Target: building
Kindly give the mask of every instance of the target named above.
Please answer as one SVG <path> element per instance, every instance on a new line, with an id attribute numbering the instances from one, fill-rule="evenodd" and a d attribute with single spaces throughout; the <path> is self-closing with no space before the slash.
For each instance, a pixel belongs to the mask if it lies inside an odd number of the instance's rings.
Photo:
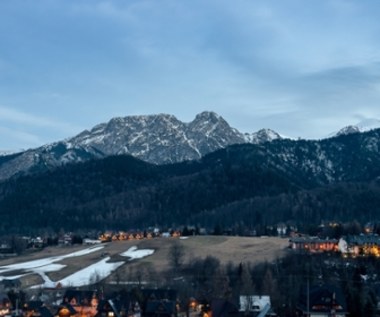
<path id="1" fill-rule="evenodd" d="M 308 252 L 334 252 L 338 251 L 338 239 L 323 239 L 316 237 L 294 237 L 289 240 L 289 247 L 294 250 Z"/>
<path id="2" fill-rule="evenodd" d="M 340 288 L 332 285 L 324 285 L 322 286 L 314 286 L 310 288 L 306 288 L 304 293 L 301 298 L 298 304 L 298 309 L 300 316 L 315 317 L 343 317 L 347 316 L 347 308 L 345 300 L 343 293 Z"/>
<path id="3" fill-rule="evenodd" d="M 358 256 L 371 256 L 380 257 L 380 236 L 374 234 L 370 234 L 366 235 L 362 234 L 363 235 L 356 235 L 346 236 L 341 238 L 338 243 L 338 248 L 340 252 L 345 255 Z"/>

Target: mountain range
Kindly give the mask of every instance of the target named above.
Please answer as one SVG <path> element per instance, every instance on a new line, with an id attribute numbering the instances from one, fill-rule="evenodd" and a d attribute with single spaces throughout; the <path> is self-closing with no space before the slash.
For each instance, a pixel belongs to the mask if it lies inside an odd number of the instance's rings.
<path id="1" fill-rule="evenodd" d="M 114 118 L 107 123 L 99 124 L 90 130 L 86 130 L 74 137 L 48 145 L 14 154 L 0 156 L 0 181 L 12 176 L 45 171 L 69 163 L 76 163 L 94 159 L 104 158 L 111 155 L 128 154 L 153 164 L 167 164 L 190 160 L 199 159 L 206 154 L 233 144 L 250 143 L 258 144 L 282 138 L 279 134 L 269 129 L 263 129 L 251 134 L 244 134 L 233 128 L 220 116 L 213 112 L 202 112 L 196 116 L 192 122 L 188 123 L 182 122 L 172 115 L 163 114 L 142 116 L 133 116 Z"/>
<path id="2" fill-rule="evenodd" d="M 197 159 L 216 150 L 224 148 L 230 145 L 247 143 L 258 144 L 287 138 L 270 129 L 262 129 L 254 133 L 242 133 L 228 124 L 222 117 L 215 113 L 206 111 L 196 115 L 194 120 L 189 123 L 182 122 L 172 115 L 165 114 L 121 117 L 111 119 L 109 122 L 100 124 L 73 137 L 37 148 L 11 154 L 7 153 L 0 154 L 0 181 L 11 177 L 50 170 L 66 164 L 82 162 L 93 159 L 99 159 L 114 155 L 128 154 L 153 164 L 168 164 Z M 328 136 L 333 137 L 358 132 L 368 131 L 375 128 L 380 128 L 380 120 L 372 119 L 367 119 L 354 126 L 348 126 Z"/>
<path id="3" fill-rule="evenodd" d="M 339 221 L 380 221 L 380 129 L 371 129 L 379 122 L 371 121 L 354 128 L 347 128 L 326 139 L 318 140 L 294 140 L 286 138 L 271 130 L 261 130 L 252 134 L 244 134 L 231 127 L 223 118 L 212 112 L 204 112 L 197 115 L 191 123 L 184 123 L 169 115 L 136 116 L 112 119 L 72 138 L 19 153 L 0 156 L 0 234 L 16 233 L 25 234 L 44 231 L 71 230 L 96 230 L 142 228 L 155 225 L 166 226 L 193 224 L 210 228 L 217 225 L 232 228 L 240 233 L 253 230 L 261 234 L 266 234 L 266 229 L 280 222 L 292 223 L 305 230 L 326 220 Z"/>
<path id="4" fill-rule="evenodd" d="M 177 163 L 157 165 L 123 154 L 84 160 L 75 164 L 67 164 L 4 180 L 0 185 L 0 233 L 18 232 L 22 233 L 51 230 L 96 230 L 142 228 L 157 225 L 166 227 L 185 224 L 212 227 L 217 225 L 232 227 L 239 231 L 250 230 L 265 234 L 267 228 L 280 222 L 296 224 L 300 228 L 306 229 L 318 225 L 323 221 L 358 221 L 363 222 L 380 220 L 380 128 L 366 132 L 342 135 L 318 141 L 281 139 L 255 144 L 244 143 L 229 145 L 198 158 Z M 95 131 L 105 131 L 108 124 L 80 136 L 83 143 Z M 61 153 L 66 153 L 68 143 L 74 148 L 75 144 L 66 141 Z M 18 157 L 3 157 L 11 161 Z"/>

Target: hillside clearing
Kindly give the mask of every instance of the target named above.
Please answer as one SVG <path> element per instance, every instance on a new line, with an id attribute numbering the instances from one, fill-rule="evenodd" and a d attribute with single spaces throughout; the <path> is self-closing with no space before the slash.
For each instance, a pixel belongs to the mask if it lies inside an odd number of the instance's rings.
<path id="1" fill-rule="evenodd" d="M 147 240 L 118 241 L 91 248 L 87 246 L 61 247 L 50 247 L 38 252 L 0 261 L 0 271 L 5 273 L 0 278 L 4 279 L 12 275 L 17 269 L 17 274 L 26 273 L 30 263 L 45 263 L 52 259 L 56 266 L 62 269 L 47 271 L 39 276 L 39 270 L 35 269 L 30 273 L 20 278 L 24 287 L 39 285 L 43 279 L 49 279 L 54 282 L 64 280 L 69 276 L 81 271 L 86 271 L 86 268 L 100 261 L 107 259 L 106 262 L 122 263 L 114 267 L 119 269 L 108 277 L 106 281 L 126 281 L 130 279 L 136 279 L 136 275 L 141 274 L 142 271 L 160 273 L 169 267 L 169 250 L 174 243 L 178 243 L 183 248 L 185 256 L 185 263 L 197 258 L 204 258 L 208 256 L 216 257 L 222 263 L 250 263 L 255 264 L 267 261 L 271 262 L 285 254 L 288 243 L 287 239 L 272 237 L 255 238 L 249 237 L 203 236 L 194 236 L 186 238 L 159 238 Z M 15 267 L 13 271 L 9 268 Z"/>

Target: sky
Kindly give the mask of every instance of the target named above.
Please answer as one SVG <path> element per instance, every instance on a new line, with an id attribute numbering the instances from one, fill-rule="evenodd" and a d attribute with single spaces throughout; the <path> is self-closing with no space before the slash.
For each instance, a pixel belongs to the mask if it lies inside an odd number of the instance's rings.
<path id="1" fill-rule="evenodd" d="M 113 117 L 165 113 L 172 114 L 182 121 L 189 122 L 201 111 L 213 111 L 219 114 L 233 127 L 243 132 L 251 133 L 263 128 L 270 128 L 286 136 L 313 139 L 322 138 L 343 127 L 370 118 L 380 119 L 380 1 L 374 0 L 190 0 L 38 0 L 0 0 L 0 149 L 13 151 L 36 147 L 73 136 L 100 123 L 109 121 Z"/>

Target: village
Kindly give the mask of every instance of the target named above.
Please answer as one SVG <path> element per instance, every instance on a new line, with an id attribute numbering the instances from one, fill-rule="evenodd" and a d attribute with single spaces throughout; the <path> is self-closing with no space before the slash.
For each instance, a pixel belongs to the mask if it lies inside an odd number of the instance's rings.
<path id="1" fill-rule="evenodd" d="M 198 317 L 279 316 L 274 309 L 272 294 L 263 292 L 240 292 L 234 300 L 215 297 L 209 294 L 205 297 L 198 297 L 193 294 L 183 295 L 183 290 L 171 286 L 169 282 L 167 287 L 150 287 L 149 283 L 132 284 L 127 287 L 114 287 L 108 285 L 105 292 L 102 275 L 93 280 L 87 276 L 85 281 L 75 284 L 79 280 L 79 276 L 53 283 L 46 277 L 43 267 L 49 267 L 47 272 L 61 259 L 57 256 L 51 264 L 36 264 L 35 270 L 28 264 L 14 267 L 14 274 L 7 273 L 0 278 L 0 317 L 16 316 L 31 317 L 146 317 Z M 333 254 L 343 259 L 378 258 L 380 254 L 380 238 L 375 232 L 365 232 L 354 235 L 346 235 L 339 238 L 332 238 L 307 235 L 293 232 L 287 233 L 282 225 L 276 227 L 278 238 L 288 241 L 288 254 L 307 254 L 314 255 Z M 162 232 L 157 228 L 152 230 L 138 231 L 108 231 L 101 233 L 96 237 L 79 239 L 73 233 L 63 233 L 58 240 L 58 247 L 69 247 L 79 242 L 87 248 L 72 256 L 77 256 L 101 250 L 104 246 L 129 241 L 159 239 L 163 242 L 171 243 L 176 240 L 187 239 L 200 232 L 188 230 L 168 230 Z M 332 311 L 337 316 L 347 316 L 347 303 L 340 289 L 328 284 L 310 285 L 308 304 L 303 296 L 297 302 L 297 316 L 306 316 L 312 311 L 322 316 L 332 316 Z M 33 288 L 25 289 L 19 281 L 17 273 L 23 270 L 40 274 L 46 282 Z M 46 239 L 37 237 L 28 239 L 28 246 L 35 250 L 46 247 Z M 140 252 L 144 258 L 154 251 L 131 248 L 122 254 L 134 258 L 133 252 Z M 106 252 L 102 252 L 102 266 L 109 260 Z M 113 262 L 109 270 L 117 270 L 120 262 Z M 10 266 L 2 266 L 0 272 L 7 272 Z M 178 278 L 182 281 L 183 277 L 175 277 L 174 280 Z M 256 237 L 262 239 L 266 237 Z"/>

